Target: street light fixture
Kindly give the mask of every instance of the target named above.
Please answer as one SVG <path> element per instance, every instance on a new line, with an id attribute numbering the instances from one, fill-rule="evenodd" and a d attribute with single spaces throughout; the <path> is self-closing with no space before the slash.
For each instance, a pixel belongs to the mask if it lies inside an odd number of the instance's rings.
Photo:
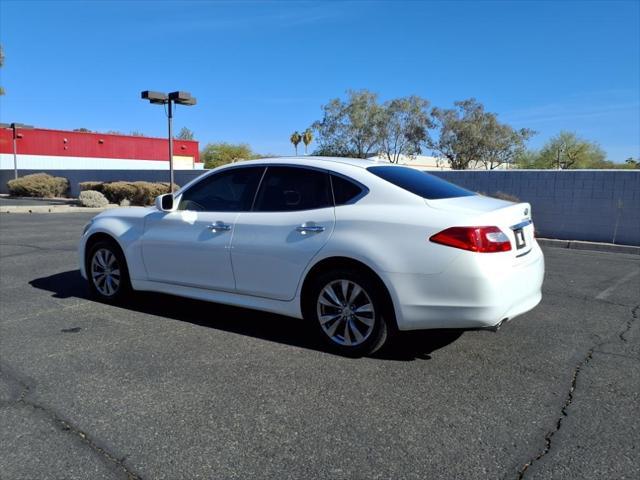
<path id="1" fill-rule="evenodd" d="M 13 147 L 14 169 L 14 179 L 18 179 L 17 156 L 17 139 L 23 137 L 23 135 L 17 131 L 20 129 L 33 129 L 33 126 L 19 123 L 11 123 L 10 125 L 2 124 L 2 128 L 10 128 L 12 131 Z"/>
<path id="2" fill-rule="evenodd" d="M 158 104 L 167 105 L 169 152 L 170 180 L 170 192 L 173 193 L 174 180 L 173 157 L 173 136 L 172 132 L 173 106 L 175 104 L 191 106 L 196 104 L 196 98 L 192 97 L 189 92 L 177 91 L 166 94 L 162 92 L 152 91 L 141 91 L 141 99 L 147 100 L 152 104 Z"/>

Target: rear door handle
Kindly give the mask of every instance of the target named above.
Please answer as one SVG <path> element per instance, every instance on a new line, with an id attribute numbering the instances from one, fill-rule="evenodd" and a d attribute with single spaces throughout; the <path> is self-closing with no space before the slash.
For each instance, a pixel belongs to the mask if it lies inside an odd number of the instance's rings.
<path id="1" fill-rule="evenodd" d="M 319 233 L 324 231 L 326 227 L 319 225 L 307 225 L 303 224 L 295 228 L 297 231 L 303 234 L 310 233 Z"/>
<path id="2" fill-rule="evenodd" d="M 221 221 L 217 221 L 213 224 L 209 224 L 207 228 L 213 232 L 230 231 L 232 226 Z"/>

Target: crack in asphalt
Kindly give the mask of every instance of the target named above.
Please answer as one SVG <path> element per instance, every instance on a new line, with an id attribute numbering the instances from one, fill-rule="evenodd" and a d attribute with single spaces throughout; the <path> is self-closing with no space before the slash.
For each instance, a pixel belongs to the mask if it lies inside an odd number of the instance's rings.
<path id="1" fill-rule="evenodd" d="M 632 309 L 632 314 L 631 318 L 627 321 L 626 327 L 623 331 L 619 333 L 619 337 L 621 341 L 626 343 L 627 342 L 626 335 L 629 331 L 634 321 L 638 319 L 638 310 L 640 309 L 640 305 L 639 305 Z"/>
<path id="2" fill-rule="evenodd" d="M 590 347 L 583 359 L 576 365 L 573 371 L 569 390 L 564 403 L 560 411 L 560 415 L 555 424 L 555 428 L 547 433 L 544 438 L 544 447 L 539 454 L 524 464 L 517 473 L 516 480 L 522 480 L 527 470 L 536 462 L 542 459 L 551 449 L 553 436 L 562 428 L 563 421 L 568 415 L 567 411 L 573 401 L 579 375 L 581 371 L 593 358 L 593 354 L 601 347 L 611 342 L 610 337 Z M 638 319 L 638 311 L 640 305 L 636 305 L 631 312 L 631 317 L 625 324 L 624 328 L 618 334 L 619 339 L 624 342 L 627 342 L 626 335 L 633 325 L 634 321 Z"/>
<path id="3" fill-rule="evenodd" d="M 47 417 L 60 427 L 63 432 L 71 433 L 77 437 L 93 451 L 101 456 L 118 468 L 126 475 L 127 480 L 142 480 L 141 476 L 130 469 L 124 462 L 126 456 L 120 459 L 101 446 L 85 432 L 63 418 L 54 411 L 48 408 L 31 401 L 27 398 L 32 391 L 32 387 L 25 381 L 12 372 L 10 373 L 6 368 L 0 368 L 1 372 L 23 388 L 16 401 L 0 401 L 0 404 L 12 405 L 21 404 L 29 406 L 36 410 L 44 412 Z"/>
<path id="4" fill-rule="evenodd" d="M 0 247 L 4 246 L 23 247 L 34 249 L 43 252 L 57 251 L 64 252 L 72 252 L 76 250 L 73 248 L 60 248 L 44 247 L 27 244 L 22 244 L 8 243 L 0 242 Z M 0 255 L 0 258 L 5 259 L 20 256 L 29 255 L 33 254 L 32 250 L 27 252 L 21 252 L 5 255 Z"/>

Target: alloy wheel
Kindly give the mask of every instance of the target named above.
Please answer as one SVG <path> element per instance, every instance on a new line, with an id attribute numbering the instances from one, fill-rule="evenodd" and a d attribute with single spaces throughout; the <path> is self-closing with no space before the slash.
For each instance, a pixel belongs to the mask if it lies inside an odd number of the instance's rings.
<path id="1" fill-rule="evenodd" d="M 320 291 L 316 307 L 318 320 L 325 334 L 334 342 L 340 345 L 352 347 L 362 344 L 371 334 L 375 325 L 375 312 L 373 304 L 367 292 L 359 285 L 351 280 L 341 279 L 330 282 Z"/>
<path id="2" fill-rule="evenodd" d="M 102 295 L 108 297 L 115 295 L 120 287 L 121 277 L 120 266 L 116 256 L 112 251 L 105 248 L 100 248 L 94 254 L 91 263 L 91 275 L 92 281 L 97 291 Z"/>

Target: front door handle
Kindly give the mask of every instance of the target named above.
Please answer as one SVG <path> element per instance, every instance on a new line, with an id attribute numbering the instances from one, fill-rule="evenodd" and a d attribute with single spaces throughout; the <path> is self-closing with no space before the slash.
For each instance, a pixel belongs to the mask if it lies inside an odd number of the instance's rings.
<path id="1" fill-rule="evenodd" d="M 326 227 L 319 225 L 309 225 L 303 224 L 295 228 L 297 231 L 303 234 L 310 233 L 319 233 L 324 231 Z"/>
<path id="2" fill-rule="evenodd" d="M 221 221 L 216 221 L 215 223 L 208 225 L 208 229 L 215 233 L 225 231 L 230 231 L 232 226 Z"/>

